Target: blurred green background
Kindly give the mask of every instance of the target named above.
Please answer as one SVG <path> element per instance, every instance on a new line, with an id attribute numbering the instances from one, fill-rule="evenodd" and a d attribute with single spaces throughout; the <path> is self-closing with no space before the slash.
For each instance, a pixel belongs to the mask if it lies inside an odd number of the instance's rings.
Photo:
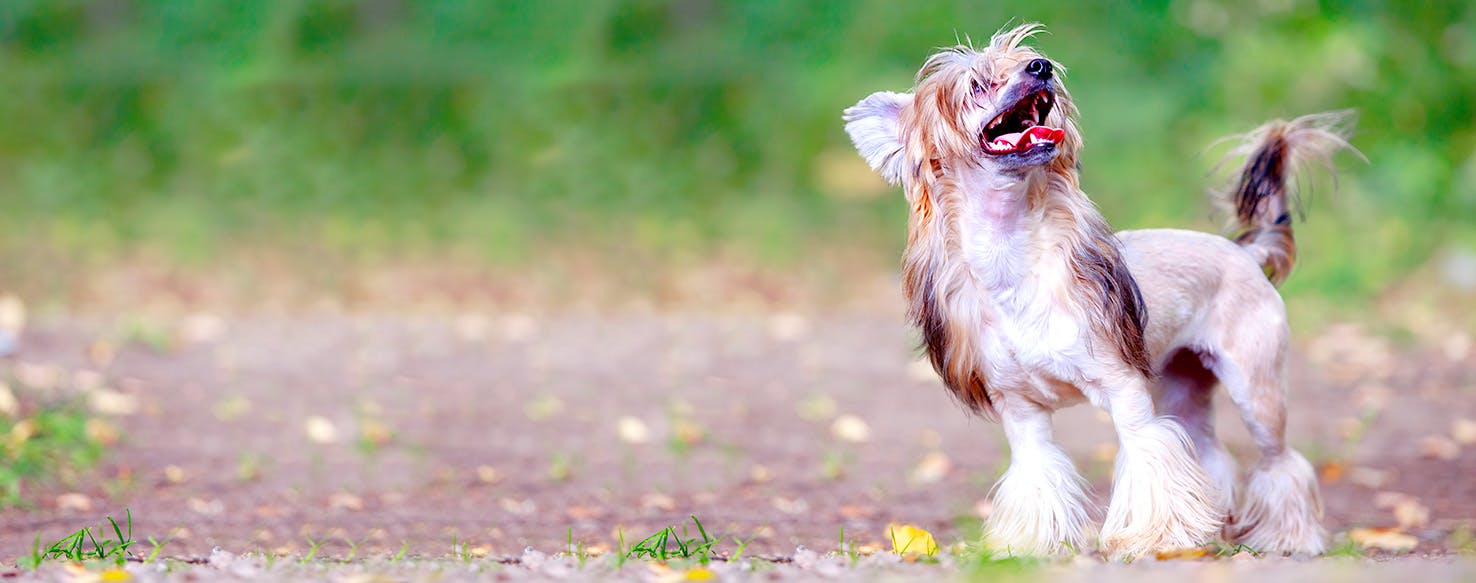
<path id="1" fill-rule="evenodd" d="M 902 196 L 870 176 L 841 131 L 840 110 L 874 90 L 906 90 L 918 65 L 935 48 L 968 34 L 979 42 L 1008 22 L 1041 21 L 1050 28 L 1036 46 L 1068 67 L 1067 82 L 1084 116 L 1084 185 L 1116 227 L 1167 226 L 1217 227 L 1202 196 L 1218 152 L 1203 153 L 1215 138 L 1274 118 L 1345 107 L 1360 110 L 1355 143 L 1371 162 L 1341 156 L 1341 189 L 1335 197 L 1323 179 L 1299 232 L 1303 261 L 1286 289 L 1293 295 L 1365 300 L 1445 256 L 1470 257 L 1476 247 L 1476 3 L 1276 0 L 1115 3 L 819 1 L 717 2 L 334 0 L 5 0 L 0 11 L 0 275 L 10 281 L 142 257 L 184 267 L 210 265 L 246 248 L 306 251 L 357 262 L 431 257 L 528 270 L 563 249 L 674 270 L 717 259 L 804 270 L 820 245 L 873 257 L 878 270 L 894 269 L 906 222 Z"/>

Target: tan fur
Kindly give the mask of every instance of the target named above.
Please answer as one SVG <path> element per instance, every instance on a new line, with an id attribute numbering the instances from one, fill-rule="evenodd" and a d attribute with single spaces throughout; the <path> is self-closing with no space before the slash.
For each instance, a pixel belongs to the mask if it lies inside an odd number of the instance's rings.
<path id="1" fill-rule="evenodd" d="M 1101 533 L 1102 549 L 1118 558 L 1207 542 L 1226 520 L 1230 536 L 1268 546 L 1263 551 L 1318 552 L 1324 547 L 1316 482 L 1303 473 L 1301 458 L 1285 446 L 1284 367 L 1288 333 L 1283 304 L 1273 285 L 1289 270 L 1296 252 L 1286 215 L 1289 167 L 1325 158 L 1347 141 L 1322 116 L 1271 124 L 1249 134 L 1239 152 L 1250 156 L 1231 197 L 1244 232 L 1238 245 L 1218 236 L 1171 229 L 1113 233 L 1079 185 L 1078 158 L 1082 142 L 1071 97 L 1051 69 L 1026 70 L 1041 54 L 1022 43 L 1042 29 L 1029 24 L 998 33 L 983 49 L 960 45 L 931 56 L 919 71 L 912 94 L 876 93 L 846 111 L 847 131 L 874 169 L 905 188 L 910 211 L 902 280 L 910 319 L 919 328 L 931 362 L 952 394 L 972 411 L 1002 420 L 1015 455 L 998 488 L 996 511 L 986 526 L 990 545 L 1003 554 L 1053 554 L 1080 547 L 1092 530 L 1079 475 L 1050 438 L 1049 417 L 1053 410 L 1087 400 L 1110 413 L 1121 441 L 1114 489 Z M 1059 142 L 999 156 L 983 149 L 985 124 L 1038 90 L 1052 92 L 1054 106 L 1040 125 L 1063 130 Z M 1225 386 L 1263 452 L 1249 488 L 1236 497 L 1234 464 L 1212 433 L 1208 393 L 1217 381 Z"/>

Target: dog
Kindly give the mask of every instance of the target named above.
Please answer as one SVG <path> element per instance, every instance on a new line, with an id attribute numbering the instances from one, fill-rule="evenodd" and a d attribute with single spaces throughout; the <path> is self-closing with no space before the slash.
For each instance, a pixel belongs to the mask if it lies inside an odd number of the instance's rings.
<path id="1" fill-rule="evenodd" d="M 1297 255 L 1292 231 L 1293 173 L 1302 164 L 1325 163 L 1349 142 L 1351 115 L 1340 111 L 1269 123 L 1245 135 L 1235 153 L 1247 156 L 1236 185 L 1224 191 L 1240 232 L 1234 239 L 1188 230 L 1152 229 L 1114 233 L 1079 185 L 1079 114 L 1060 78 L 1060 66 L 1024 43 L 1044 28 L 1030 23 L 996 33 L 986 47 L 956 46 L 930 56 L 917 74 L 911 93 L 875 92 L 844 112 L 845 127 L 859 153 L 887 182 L 904 186 L 910 216 L 902 276 L 910 320 L 945 387 L 969 410 L 1000 422 L 1011 450 L 1010 465 L 993 490 L 993 511 L 985 527 L 986 544 L 1000 555 L 1055 555 L 1086 549 L 1095 534 L 1102 553 L 1117 560 L 1203 545 L 1219 537 L 1264 553 L 1319 554 L 1327 548 L 1318 483 L 1310 462 L 1286 444 L 1286 365 L 1289 331 L 1286 310 L 1276 287 L 1288 274 Z M 1085 482 L 1052 437 L 1051 413 L 1085 401 L 1109 413 L 1119 440 L 1112 491 L 1099 531 Z M 1215 435 L 1211 405 L 1215 386 L 1223 386 L 1249 429 L 1260 455 L 1243 487 L 1237 488 L 1237 464 Z"/>

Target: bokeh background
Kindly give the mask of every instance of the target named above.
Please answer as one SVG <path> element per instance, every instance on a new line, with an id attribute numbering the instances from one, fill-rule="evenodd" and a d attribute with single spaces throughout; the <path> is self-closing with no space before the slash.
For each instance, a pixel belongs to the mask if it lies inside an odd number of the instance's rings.
<path id="1" fill-rule="evenodd" d="M 879 1 L 0 0 L 0 562 L 128 508 L 140 534 L 170 541 L 163 553 L 202 556 L 214 548 L 294 554 L 328 540 L 323 557 L 403 548 L 440 557 L 452 544 L 513 558 L 530 544 L 551 552 L 576 539 L 608 548 L 698 515 L 715 530 L 752 538 L 754 553 L 836 548 L 837 526 L 857 542 L 882 548 L 888 521 L 918 523 L 946 541 L 976 541 L 991 485 L 1009 460 L 998 429 L 952 406 L 906 328 L 896 276 L 907 216 L 902 194 L 871 174 L 844 135 L 840 111 L 875 90 L 907 90 L 919 65 L 936 48 L 1031 20 L 1049 26 L 1034 44 L 1062 64 L 1085 131 L 1083 185 L 1115 227 L 1221 228 L 1204 194 L 1225 181 L 1214 140 L 1278 117 L 1356 108 L 1358 155 L 1339 154 L 1337 184 L 1316 169 L 1305 177 L 1307 220 L 1297 224 L 1300 263 L 1285 287 L 1294 329 L 1291 441 L 1320 468 L 1334 541 L 1346 549 L 1352 527 L 1398 525 L 1432 553 L 1476 551 L 1476 339 L 1476 3 L 1276 0 L 1093 3 Z M 1106 491 L 1116 446 L 1108 419 L 1083 406 L 1061 415 L 1060 436 L 1100 495 Z M 1247 465 L 1255 455 L 1232 412 L 1221 410 L 1227 442 Z"/>
<path id="2" fill-rule="evenodd" d="M 1243 4 L 1210 0 L 1050 6 L 1034 2 L 722 2 L 303 0 L 180 2 L 137 0 L 13 0 L 0 7 L 0 281 L 49 300 L 84 303 L 109 293 L 79 279 L 133 265 L 176 276 L 272 266 L 225 279 L 245 296 L 260 296 L 272 276 L 340 292 L 345 270 L 390 263 L 458 263 L 492 274 L 556 273 L 557 298 L 579 299 L 581 277 L 610 280 L 618 290 L 651 295 L 661 274 L 720 262 L 799 275 L 830 274 L 824 290 L 844 292 L 845 269 L 893 270 L 906 217 L 900 194 L 869 175 L 840 130 L 839 111 L 873 90 L 904 90 L 931 49 L 968 36 L 981 41 L 1007 22 L 1041 21 L 1050 27 L 1036 44 L 1064 65 L 1086 129 L 1084 185 L 1117 228 L 1173 225 L 1218 228 L 1203 195 L 1221 151 L 1207 148 L 1216 138 L 1274 118 L 1347 107 L 1359 110 L 1355 144 L 1370 161 L 1342 156 L 1337 196 L 1320 177 L 1299 235 L 1304 259 L 1286 292 L 1357 308 L 1416 273 L 1470 287 L 1476 243 L 1476 15 L 1468 2 L 1395 3 L 1264 0 Z"/>

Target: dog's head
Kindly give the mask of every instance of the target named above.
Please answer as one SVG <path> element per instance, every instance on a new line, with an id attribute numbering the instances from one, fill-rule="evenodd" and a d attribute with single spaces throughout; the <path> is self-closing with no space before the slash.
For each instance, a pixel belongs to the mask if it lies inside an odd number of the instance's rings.
<path id="1" fill-rule="evenodd" d="M 957 46 L 930 56 L 918 73 L 912 94 L 877 92 L 845 111 L 846 128 L 857 148 L 871 166 L 892 184 L 905 183 L 944 173 L 947 169 L 971 166 L 1008 174 L 1022 175 L 1037 171 L 1074 173 L 1081 139 L 1074 120 L 1077 112 L 1059 77 L 1060 67 L 1022 42 L 1043 29 L 1039 24 L 1027 24 L 996 34 L 987 47 Z"/>

